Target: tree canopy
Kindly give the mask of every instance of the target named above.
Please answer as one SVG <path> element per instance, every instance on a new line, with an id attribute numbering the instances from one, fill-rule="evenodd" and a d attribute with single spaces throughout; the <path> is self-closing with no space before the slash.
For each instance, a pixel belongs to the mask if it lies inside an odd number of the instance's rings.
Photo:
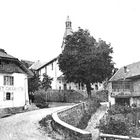
<path id="1" fill-rule="evenodd" d="M 40 89 L 40 88 L 45 90 L 45 91 L 50 88 L 51 88 L 51 84 L 53 79 L 49 77 L 46 73 L 43 74 L 43 78 L 44 79 L 40 80 L 40 77 L 38 73 L 32 70 L 32 71 L 34 74 L 35 75 L 31 78 L 29 78 L 28 83 L 28 91 L 30 92 L 34 92 Z"/>
<path id="2" fill-rule="evenodd" d="M 33 69 L 32 71 L 34 74 L 34 76 L 28 79 L 28 91 L 30 92 L 34 92 L 38 90 L 41 84 L 40 78 L 38 73 L 36 73 Z"/>
<path id="3" fill-rule="evenodd" d="M 67 82 L 71 82 L 85 84 L 87 88 L 87 92 L 90 97 L 91 91 L 91 83 L 100 82 L 101 82 L 107 78 L 112 74 L 112 70 L 114 69 L 114 63 L 113 63 L 111 54 L 113 53 L 113 49 L 112 49 L 111 45 L 102 40 L 96 41 L 94 37 L 91 36 L 88 30 L 84 30 L 80 28 L 75 33 L 74 31 L 72 35 L 68 35 L 65 39 L 65 47 L 61 54 L 60 55 L 58 61 L 59 67 L 60 69 L 63 73 Z"/>
<path id="4" fill-rule="evenodd" d="M 45 72 L 43 75 L 43 79 L 41 83 L 41 88 L 45 90 L 45 91 L 50 88 L 51 88 L 51 84 L 53 79 L 49 77 Z"/>

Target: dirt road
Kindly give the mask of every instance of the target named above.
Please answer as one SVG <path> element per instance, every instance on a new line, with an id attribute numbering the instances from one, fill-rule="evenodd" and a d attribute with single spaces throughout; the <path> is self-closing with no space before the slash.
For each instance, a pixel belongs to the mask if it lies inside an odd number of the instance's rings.
<path id="1" fill-rule="evenodd" d="M 46 135 L 41 129 L 40 131 L 40 127 L 38 123 L 42 118 L 49 114 L 58 110 L 66 108 L 68 106 L 60 106 L 62 107 L 58 107 L 43 109 L 37 110 L 24 113 L 14 115 L 10 117 L 0 119 L 0 140 L 53 140 Z"/>

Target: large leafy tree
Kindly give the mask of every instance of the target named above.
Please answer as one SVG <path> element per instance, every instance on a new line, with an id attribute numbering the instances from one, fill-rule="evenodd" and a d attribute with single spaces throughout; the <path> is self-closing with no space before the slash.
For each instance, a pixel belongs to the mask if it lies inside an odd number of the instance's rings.
<path id="1" fill-rule="evenodd" d="M 41 83 L 42 90 L 43 88 L 45 91 L 50 88 L 51 88 L 51 84 L 53 79 L 49 77 L 45 72 L 43 75 L 43 79 Z"/>
<path id="2" fill-rule="evenodd" d="M 40 78 L 38 73 L 33 70 L 32 71 L 34 74 L 34 76 L 30 78 L 29 77 L 28 84 L 28 89 L 29 93 L 32 93 L 38 90 L 41 85 L 41 83 Z"/>
<path id="3" fill-rule="evenodd" d="M 101 40 L 98 42 L 93 38 L 87 30 L 84 30 L 80 28 L 75 33 L 74 31 L 72 35 L 68 35 L 65 40 L 65 47 L 61 54 L 60 55 L 58 61 L 60 70 L 62 71 L 64 75 L 67 82 L 72 82 L 76 83 L 85 84 L 87 89 L 87 92 L 90 97 L 91 94 L 91 83 L 100 82 L 101 82 L 110 76 L 114 67 L 114 63 L 112 62 L 112 58 L 110 54 L 114 52 L 110 44 L 107 44 L 105 41 Z"/>

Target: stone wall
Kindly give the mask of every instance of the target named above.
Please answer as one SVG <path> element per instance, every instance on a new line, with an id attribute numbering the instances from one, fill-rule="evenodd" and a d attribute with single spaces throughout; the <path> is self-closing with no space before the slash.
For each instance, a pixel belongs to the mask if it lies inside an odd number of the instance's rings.
<path id="1" fill-rule="evenodd" d="M 52 124 L 53 129 L 54 129 L 60 133 L 61 134 L 66 136 L 65 140 L 66 139 L 69 140 L 73 139 L 71 140 L 90 140 L 92 139 L 92 135 L 91 133 L 80 129 L 76 127 L 80 121 L 83 116 L 84 112 L 87 108 L 87 105 L 85 103 L 82 103 L 75 105 L 64 110 L 57 112 L 53 113 L 52 116 L 53 119 Z"/>
<path id="2" fill-rule="evenodd" d="M 59 119 L 71 125 L 76 127 L 79 123 L 81 119 L 83 116 L 85 109 L 86 106 L 85 103 L 82 103 L 78 104 L 74 106 L 73 107 L 58 113 L 58 117 L 61 118 Z"/>
<path id="3" fill-rule="evenodd" d="M 98 140 L 139 140 L 140 138 L 136 138 L 128 136 L 116 135 L 106 134 L 100 133 L 100 139 Z"/>
<path id="4" fill-rule="evenodd" d="M 14 108 L 0 108 L 0 118 L 8 116 L 14 114 L 24 111 L 22 110 L 25 108 L 21 107 L 16 107 Z"/>

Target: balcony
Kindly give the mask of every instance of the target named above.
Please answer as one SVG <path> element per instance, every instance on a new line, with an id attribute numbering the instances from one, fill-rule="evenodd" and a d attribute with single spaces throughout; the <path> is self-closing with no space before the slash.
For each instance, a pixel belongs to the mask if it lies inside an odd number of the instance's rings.
<path id="1" fill-rule="evenodd" d="M 113 97 L 117 97 L 115 98 L 120 97 L 126 98 L 127 97 L 132 97 L 133 96 L 133 92 L 127 91 L 121 91 L 117 92 L 112 92 L 111 95 Z"/>
<path id="2" fill-rule="evenodd" d="M 133 96 L 134 93 L 133 86 L 132 82 L 128 81 L 116 81 L 118 82 L 113 82 L 112 85 L 112 91 L 111 96 L 113 97 L 117 97 L 115 98 L 120 97 L 126 98 L 124 97 L 129 97 Z"/>

